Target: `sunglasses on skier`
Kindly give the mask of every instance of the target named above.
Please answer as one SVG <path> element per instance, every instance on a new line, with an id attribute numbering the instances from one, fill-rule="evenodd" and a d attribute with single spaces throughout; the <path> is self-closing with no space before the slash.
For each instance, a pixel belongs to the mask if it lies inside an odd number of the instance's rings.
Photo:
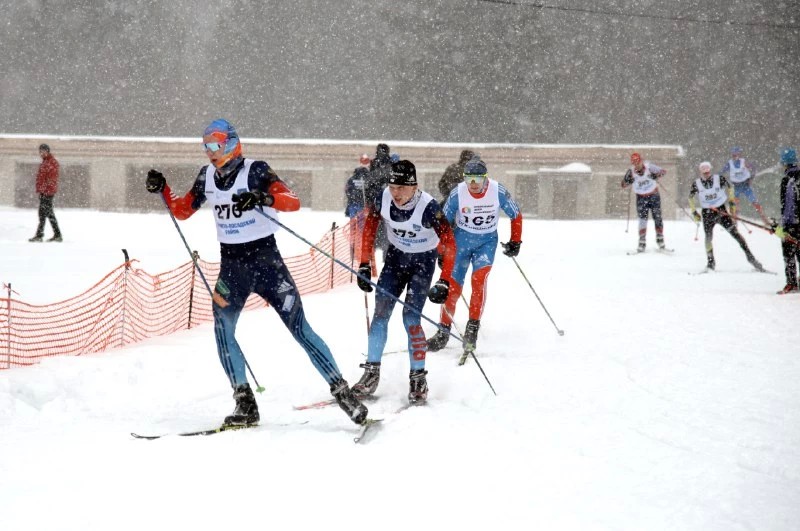
<path id="1" fill-rule="evenodd" d="M 481 184 L 487 179 L 487 174 L 463 174 L 464 182 L 468 184 Z"/>

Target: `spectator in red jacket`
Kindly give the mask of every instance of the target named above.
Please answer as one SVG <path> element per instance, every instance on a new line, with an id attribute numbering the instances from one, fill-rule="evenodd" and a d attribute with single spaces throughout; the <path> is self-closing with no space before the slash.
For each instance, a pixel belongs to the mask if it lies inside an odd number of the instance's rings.
<path id="1" fill-rule="evenodd" d="M 59 163 L 51 153 L 50 148 L 46 143 L 39 146 L 39 154 L 42 159 L 42 162 L 39 167 L 36 178 L 36 191 L 39 195 L 40 200 L 39 209 L 39 224 L 35 236 L 28 240 L 32 242 L 43 242 L 44 230 L 46 222 L 49 218 L 53 231 L 53 237 L 46 241 L 62 242 L 62 236 L 53 209 L 53 201 L 58 189 L 59 167 Z"/>

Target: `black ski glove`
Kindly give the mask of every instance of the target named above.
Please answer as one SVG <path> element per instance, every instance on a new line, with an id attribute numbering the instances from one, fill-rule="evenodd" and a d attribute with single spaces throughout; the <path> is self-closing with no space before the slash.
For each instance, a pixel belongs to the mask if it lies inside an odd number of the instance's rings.
<path id="1" fill-rule="evenodd" d="M 248 191 L 237 194 L 233 194 L 232 199 L 235 204 L 242 212 L 251 210 L 258 206 L 271 206 L 274 202 L 274 197 L 271 195 L 258 190 Z"/>
<path id="2" fill-rule="evenodd" d="M 522 241 L 510 241 L 506 243 L 501 243 L 503 250 L 503 254 L 510 257 L 514 257 L 518 256 L 520 248 Z"/>
<path id="3" fill-rule="evenodd" d="M 693 211 L 692 212 L 692 218 L 695 220 L 693 221 L 699 222 L 702 220 L 702 216 L 695 210 Z"/>
<path id="4" fill-rule="evenodd" d="M 361 278 L 362 276 L 366 279 L 370 279 L 372 271 L 369 263 L 361 263 L 359 266 L 358 272 L 360 276 L 357 277 L 357 284 L 360 289 L 366 293 L 373 291 L 373 287 L 368 281 Z"/>
<path id="5" fill-rule="evenodd" d="M 146 188 L 148 192 L 153 193 L 159 193 L 163 190 L 166 185 L 166 181 L 162 173 L 154 169 L 148 171 L 146 182 Z"/>
<path id="6" fill-rule="evenodd" d="M 440 304 L 446 301 L 449 291 L 449 282 L 446 280 L 440 278 L 429 290 L 428 297 L 431 302 L 435 304 Z"/>

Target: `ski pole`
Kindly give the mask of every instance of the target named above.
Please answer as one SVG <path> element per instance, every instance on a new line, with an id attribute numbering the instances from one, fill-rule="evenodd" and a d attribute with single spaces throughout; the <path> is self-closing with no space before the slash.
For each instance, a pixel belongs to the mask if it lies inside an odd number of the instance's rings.
<path id="1" fill-rule="evenodd" d="M 559 336 L 564 336 L 564 331 L 558 328 L 556 324 L 540 298 L 536 292 L 522 269 L 517 261 L 515 257 L 511 257 L 520 272 L 539 302 L 545 312 L 555 328 Z"/>
<path id="2" fill-rule="evenodd" d="M 205 277 L 197 262 L 197 257 L 191 250 L 178 224 L 176 219 L 170 209 L 165 197 L 162 192 L 160 195 L 166 209 L 169 214 L 176 229 L 182 240 L 184 245 L 192 260 L 194 267 L 202 280 L 213 302 L 213 293 L 208 282 Z M 261 393 L 266 389 L 259 384 L 259 383 L 243 353 L 242 356 L 246 366 L 256 385 L 256 391 Z"/>
<path id="3" fill-rule="evenodd" d="M 363 254 L 363 228 L 366 224 L 366 193 L 365 189 L 366 185 L 366 179 L 362 178 L 361 194 L 362 196 L 362 211 L 357 214 L 356 219 L 358 219 L 361 215 L 360 225 L 362 228 L 360 232 L 361 240 L 359 243 L 360 254 Z M 368 295 L 365 291 L 364 294 L 364 300 L 366 320 L 367 330 L 367 335 L 369 335 L 370 325 Z M 363 261 L 363 255 L 358 258 Z M 351 273 L 351 279 L 352 277 L 352 271 Z"/>
<path id="4" fill-rule="evenodd" d="M 264 212 L 260 209 L 255 209 L 259 213 L 300 240 L 330 259 L 340 266 L 351 272 L 396 302 L 415 313 L 430 323 L 436 326 L 438 330 L 444 331 L 463 344 L 464 342 L 463 338 L 442 327 L 436 322 L 429 318 L 420 311 L 413 307 L 408 305 L 397 297 L 383 288 L 372 282 L 370 278 L 367 278 L 348 266 L 344 263 L 306 239 L 290 228 L 273 217 Z M 472 352 L 472 356 L 488 384 L 495 395 L 496 393 L 484 370 Z M 561 335 L 564 335 L 562 330 Z"/>
<path id="5" fill-rule="evenodd" d="M 458 361 L 458 365 L 461 366 L 465 364 L 469 356 L 473 356 L 472 357 L 487 383 L 495 396 L 498 396 L 493 386 L 485 372 L 480 363 L 475 355 L 474 350 L 465 350 L 464 352 Z M 461 332 L 452 315 L 445 309 L 445 311 L 450 318 L 452 323 L 453 327 L 455 327 L 458 333 L 463 336 Z"/>
<path id="6" fill-rule="evenodd" d="M 664 195 L 671 199 L 678 206 L 680 210 L 696 224 L 696 230 L 695 241 L 697 241 L 699 232 L 700 223 L 694 219 L 692 215 L 688 213 L 688 212 L 683 206 L 679 204 L 677 200 L 675 199 L 669 194 L 666 191 L 663 187 L 659 186 L 659 191 L 664 193 Z"/>
<path id="7" fill-rule="evenodd" d="M 368 302 L 367 295 L 368 294 L 364 293 L 364 300 L 365 314 L 366 322 L 367 334 L 369 335 L 370 326 L 369 307 Z"/>
<path id="8" fill-rule="evenodd" d="M 628 187 L 628 191 L 627 212 L 627 217 L 625 233 L 629 233 L 630 215 L 630 209 L 632 192 L 631 191 L 631 187 Z"/>
<path id="9" fill-rule="evenodd" d="M 365 277 L 342 261 L 336 258 L 297 233 L 293 230 L 273 217 L 259 209 L 255 209 L 259 213 L 300 240 L 316 250 L 326 257 L 332 260 L 341 267 L 349 271 L 359 278 L 365 281 L 390 298 L 421 317 L 423 319 L 436 326 L 438 329 L 446 331 L 435 321 L 431 319 L 414 307 L 410 306 L 394 295 L 375 283 L 369 278 Z M 450 332 L 451 336 L 463 343 L 463 339 Z"/>
<path id="10" fill-rule="evenodd" d="M 469 309 L 469 304 L 466 300 L 462 292 L 460 295 L 460 297 L 467 309 L 468 311 Z"/>
<path id="11" fill-rule="evenodd" d="M 771 234 L 775 234 L 775 231 L 770 227 L 749 220 L 745 218 L 742 218 L 720 210 L 714 209 L 718 211 L 720 214 L 725 215 L 731 218 L 742 222 L 743 224 L 752 226 L 763 230 Z M 798 240 L 787 234 L 785 234 L 783 239 L 787 240 L 788 242 L 796 245 L 800 244 L 800 240 Z"/>

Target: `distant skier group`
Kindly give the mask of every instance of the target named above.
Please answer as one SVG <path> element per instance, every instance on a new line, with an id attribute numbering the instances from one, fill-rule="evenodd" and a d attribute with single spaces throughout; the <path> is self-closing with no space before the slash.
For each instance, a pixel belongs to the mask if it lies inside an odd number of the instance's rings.
<path id="1" fill-rule="evenodd" d="M 776 293 L 785 294 L 798 291 L 798 266 L 800 258 L 800 223 L 797 218 L 800 213 L 800 171 L 798 167 L 796 150 L 788 147 L 781 150 L 780 157 L 783 173 L 780 189 L 780 204 L 781 211 L 779 219 L 766 217 L 751 185 L 756 173 L 753 165 L 742 157 L 742 149 L 736 145 L 730 151 L 731 158 L 727 161 L 719 173 L 712 173 L 712 164 L 705 160 L 698 165 L 699 177 L 693 181 L 690 187 L 688 199 L 692 219 L 698 224 L 702 222 L 705 237 L 706 271 L 713 271 L 716 267 L 712 241 L 714 228 L 718 223 L 735 239 L 756 271 L 765 272 L 763 266 L 754 256 L 737 227 L 738 221 L 758 227 L 778 236 L 782 241 L 782 251 L 785 268 L 786 286 Z M 630 158 L 631 166 L 624 175 L 621 184 L 623 188 L 631 186 L 636 195 L 636 207 L 639 225 L 639 238 L 637 252 L 645 252 L 648 215 L 652 215 L 655 225 L 657 245 L 661 251 L 669 251 L 665 245 L 658 180 L 667 172 L 651 162 L 643 160 L 639 153 L 633 153 Z M 737 215 L 737 205 L 741 198 L 748 199 L 762 220 L 763 224 L 754 223 Z"/>

